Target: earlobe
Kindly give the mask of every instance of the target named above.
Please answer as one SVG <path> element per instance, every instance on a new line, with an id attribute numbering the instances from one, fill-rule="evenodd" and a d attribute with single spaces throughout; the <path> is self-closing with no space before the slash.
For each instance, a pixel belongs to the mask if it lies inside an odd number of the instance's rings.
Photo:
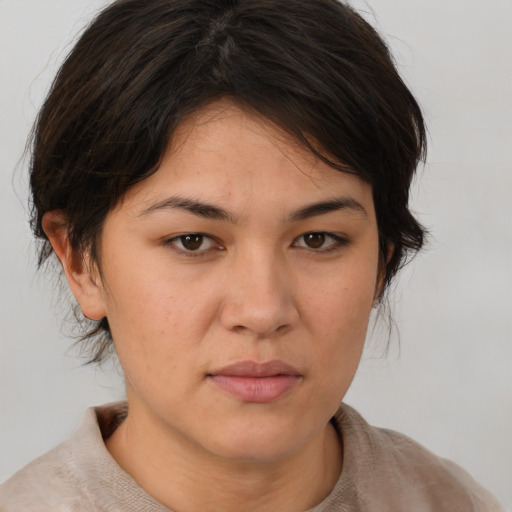
<path id="1" fill-rule="evenodd" d="M 83 315 L 92 320 L 100 320 L 106 316 L 103 287 L 95 265 L 80 253 L 73 248 L 70 240 L 67 220 L 63 212 L 58 210 L 54 210 L 45 213 L 42 220 L 43 228 L 61 264 L 72 293 L 82 309 Z"/>

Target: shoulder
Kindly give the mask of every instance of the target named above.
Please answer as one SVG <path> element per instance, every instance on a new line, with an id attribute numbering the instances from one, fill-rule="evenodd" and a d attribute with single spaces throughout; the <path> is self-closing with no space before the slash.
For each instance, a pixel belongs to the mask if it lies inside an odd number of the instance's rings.
<path id="1" fill-rule="evenodd" d="M 126 416 L 126 403 L 116 403 L 87 410 L 80 425 L 71 438 L 44 455 L 36 459 L 15 474 L 0 486 L 0 512 L 86 512 L 99 510 L 94 501 L 106 498 L 109 483 L 128 480 L 128 476 L 124 474 L 107 452 L 103 439 L 109 435 Z"/>
<path id="2" fill-rule="evenodd" d="M 87 496 L 83 493 L 79 482 L 76 478 L 72 450 L 69 442 L 65 442 L 46 454 L 36 459 L 15 474 L 0 486 L 0 511 L 5 512 L 18 512 L 69 511 L 82 510 L 87 511 Z"/>
<path id="3" fill-rule="evenodd" d="M 336 414 L 336 422 L 341 432 L 344 445 L 344 469 L 342 475 L 350 481 L 360 499 L 368 503 L 366 510 L 389 510 L 395 512 L 402 510 L 410 510 L 430 512 L 498 512 L 502 510 L 497 501 L 464 470 L 453 462 L 439 457 L 407 436 L 391 430 L 372 427 L 352 408 L 343 404 Z M 373 501 L 381 503 L 378 507 L 369 506 Z"/>
<path id="4" fill-rule="evenodd" d="M 117 463 L 110 454 L 104 442 L 125 418 L 127 414 L 127 405 L 124 401 L 88 409 L 80 425 L 70 439 L 28 465 L 0 486 L 0 512 L 96 512 L 102 510 L 125 512 L 132 511 L 171 512 L 147 494 Z"/>

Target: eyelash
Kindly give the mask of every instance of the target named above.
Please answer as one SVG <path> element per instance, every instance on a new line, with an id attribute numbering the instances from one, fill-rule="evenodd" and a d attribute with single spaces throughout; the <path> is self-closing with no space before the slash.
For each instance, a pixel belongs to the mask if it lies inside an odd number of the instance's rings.
<path id="1" fill-rule="evenodd" d="M 224 247 L 219 243 L 211 236 L 203 233 L 184 233 L 186 234 L 179 235 L 165 241 L 165 245 L 169 247 L 174 251 L 178 253 L 187 257 L 199 257 L 203 256 L 207 253 L 214 249 L 220 250 L 224 250 Z M 209 240 L 212 246 L 205 249 L 200 249 L 192 250 L 188 249 L 183 246 L 183 242 L 186 237 L 202 237 L 201 246 L 205 240 Z M 180 243 L 183 247 L 178 247 L 176 243 Z"/>
<path id="2" fill-rule="evenodd" d="M 211 236 L 203 233 L 187 233 L 165 240 L 164 244 L 176 252 L 187 257 L 201 257 L 213 250 L 223 251 L 225 248 Z M 301 249 L 305 249 L 317 254 L 325 254 L 337 251 L 349 245 L 351 241 L 346 238 L 328 232 L 316 231 L 305 233 L 294 239 L 292 246 Z M 306 236 L 321 236 L 325 238 L 321 245 L 331 240 L 327 247 L 320 247 L 316 248 L 308 246 L 305 241 Z M 182 245 L 186 237 L 201 237 L 201 245 L 195 250 L 188 249 Z M 204 250 L 200 248 L 205 240 L 209 240 L 212 245 Z M 304 245 L 299 245 L 299 241 L 303 241 Z M 182 247 L 177 246 L 178 242 Z"/>
<path id="3" fill-rule="evenodd" d="M 336 235 L 332 233 L 319 231 L 315 231 L 313 232 L 309 232 L 299 236 L 294 241 L 292 245 L 296 247 L 312 251 L 316 253 L 324 254 L 337 251 L 349 245 L 350 241 L 346 238 Z M 309 236 L 319 236 L 319 235 L 325 238 L 322 244 L 330 240 L 330 243 L 325 247 L 314 248 L 306 245 L 298 245 L 297 242 L 299 239 L 305 241 L 305 238 Z"/>

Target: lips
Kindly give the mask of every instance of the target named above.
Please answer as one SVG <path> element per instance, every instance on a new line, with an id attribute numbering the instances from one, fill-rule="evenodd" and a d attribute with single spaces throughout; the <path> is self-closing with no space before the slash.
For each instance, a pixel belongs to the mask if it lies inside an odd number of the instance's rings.
<path id="1" fill-rule="evenodd" d="M 287 394 L 302 380 L 301 374 L 293 367 L 279 360 L 275 360 L 263 363 L 258 363 L 251 361 L 244 361 L 233 364 L 214 371 L 207 375 L 209 381 L 222 391 L 244 402 L 261 403 L 266 403 L 274 401 Z"/>

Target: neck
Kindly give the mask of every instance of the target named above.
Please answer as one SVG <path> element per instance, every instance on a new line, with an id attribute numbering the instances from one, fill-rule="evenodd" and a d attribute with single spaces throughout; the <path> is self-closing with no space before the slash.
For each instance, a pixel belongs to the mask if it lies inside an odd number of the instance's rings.
<path id="1" fill-rule="evenodd" d="M 138 413 L 137 409 L 131 409 L 126 419 L 106 442 L 107 448 L 122 468 L 149 494 L 162 504 L 175 511 L 200 512 L 218 511 L 220 503 L 224 512 L 239 511 L 241 502 L 246 512 L 263 511 L 268 512 L 306 510 L 321 502 L 333 488 L 341 472 L 342 460 L 341 443 L 334 426 L 330 423 L 316 436 L 290 455 L 279 460 L 268 461 L 228 460 L 216 456 L 173 433 L 169 433 Z"/>

